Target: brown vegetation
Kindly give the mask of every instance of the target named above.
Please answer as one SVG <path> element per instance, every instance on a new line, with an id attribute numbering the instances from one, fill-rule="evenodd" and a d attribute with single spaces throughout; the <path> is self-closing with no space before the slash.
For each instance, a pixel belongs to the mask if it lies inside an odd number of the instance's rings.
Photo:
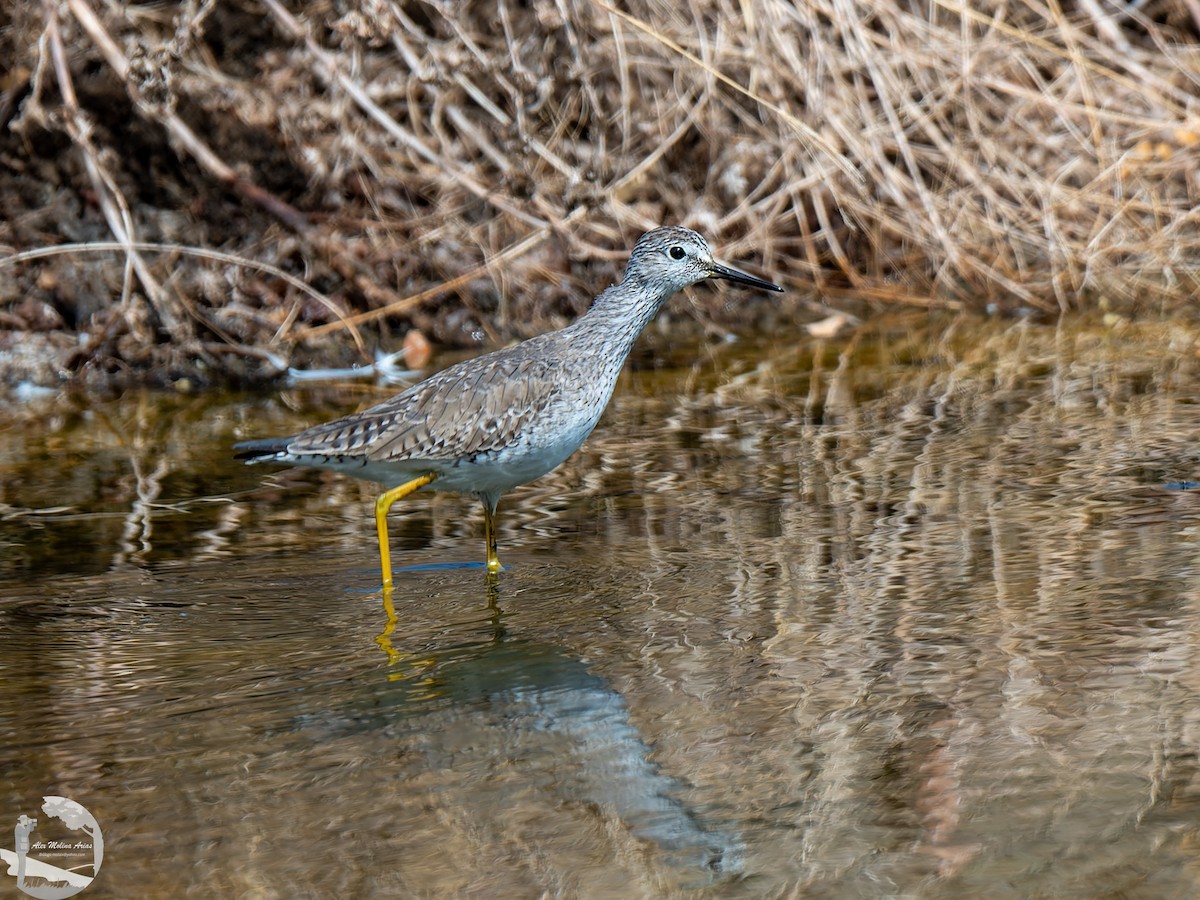
<path id="1" fill-rule="evenodd" d="M 667 221 L 696 227 L 732 262 L 753 261 L 792 292 L 841 306 L 866 302 L 1049 311 L 1102 303 L 1124 307 L 1186 303 L 1197 285 L 1196 161 L 1200 150 L 1198 5 L 1155 0 L 1116 12 L 1097 2 L 807 2 L 470 3 L 364 0 L 284 6 L 277 0 L 138 5 L 50 0 L 6 4 L 0 18 L 0 351 L 23 377 L 260 378 L 295 360 L 352 358 L 374 344 L 399 345 L 388 329 L 416 326 L 443 342 L 462 344 L 522 336 L 562 323 L 617 273 L 628 245 L 642 230 Z M 706 292 L 707 316 L 728 325 L 765 323 L 779 308 L 752 299 L 731 308 Z"/>

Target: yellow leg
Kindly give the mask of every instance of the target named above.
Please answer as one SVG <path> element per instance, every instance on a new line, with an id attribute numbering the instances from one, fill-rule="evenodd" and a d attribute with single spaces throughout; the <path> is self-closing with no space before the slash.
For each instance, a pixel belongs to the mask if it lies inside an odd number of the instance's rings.
<path id="1" fill-rule="evenodd" d="M 485 533 L 487 560 L 486 564 L 488 573 L 494 575 L 500 572 L 502 567 L 498 557 L 497 551 L 494 507 L 485 500 L 483 503 L 485 516 Z"/>
<path id="2" fill-rule="evenodd" d="M 386 518 L 392 504 L 434 481 L 438 475 L 434 473 L 428 473 L 379 495 L 375 505 L 375 514 L 382 570 L 383 586 L 386 592 L 391 590 L 393 583 L 390 562 L 390 551 Z"/>

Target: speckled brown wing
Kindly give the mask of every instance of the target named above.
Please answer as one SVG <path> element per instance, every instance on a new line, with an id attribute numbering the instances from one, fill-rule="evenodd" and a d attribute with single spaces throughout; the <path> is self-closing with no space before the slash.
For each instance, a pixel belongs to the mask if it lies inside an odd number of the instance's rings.
<path id="1" fill-rule="evenodd" d="M 373 462 L 419 460 L 458 460 L 512 446 L 528 425 L 562 396 L 556 358 L 530 354 L 528 344 L 497 352 L 452 366 L 374 407 L 301 432 L 288 441 L 287 450 L 293 455 L 310 454 L 355 457 L 370 456 Z"/>

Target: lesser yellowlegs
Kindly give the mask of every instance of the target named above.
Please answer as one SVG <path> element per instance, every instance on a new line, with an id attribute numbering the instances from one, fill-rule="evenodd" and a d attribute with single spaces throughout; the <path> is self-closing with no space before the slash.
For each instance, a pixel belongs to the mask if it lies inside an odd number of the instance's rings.
<path id="1" fill-rule="evenodd" d="M 287 437 L 247 441 L 235 445 L 239 458 L 252 461 L 321 467 L 379 482 L 390 487 L 376 500 L 375 513 L 384 587 L 392 584 L 386 516 L 393 503 L 426 486 L 478 497 L 484 509 L 487 569 L 494 574 L 501 569 L 496 550 L 495 511 L 501 495 L 550 471 L 571 455 L 594 429 L 613 392 L 620 371 L 638 336 L 668 298 L 683 288 L 707 279 L 720 279 L 773 291 L 783 290 L 772 283 L 717 263 L 700 234 L 682 227 L 661 227 L 642 236 L 631 254 L 623 279 L 600 294 L 586 313 L 569 326 L 452 366 L 378 405 Z"/>

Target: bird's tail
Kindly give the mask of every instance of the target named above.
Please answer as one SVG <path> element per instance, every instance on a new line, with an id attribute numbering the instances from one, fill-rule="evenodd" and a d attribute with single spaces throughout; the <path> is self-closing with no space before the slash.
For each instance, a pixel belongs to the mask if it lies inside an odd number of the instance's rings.
<path id="1" fill-rule="evenodd" d="M 233 448 L 237 452 L 234 458 L 252 461 L 274 456 L 286 451 L 289 438 L 266 438 L 234 443 Z"/>

